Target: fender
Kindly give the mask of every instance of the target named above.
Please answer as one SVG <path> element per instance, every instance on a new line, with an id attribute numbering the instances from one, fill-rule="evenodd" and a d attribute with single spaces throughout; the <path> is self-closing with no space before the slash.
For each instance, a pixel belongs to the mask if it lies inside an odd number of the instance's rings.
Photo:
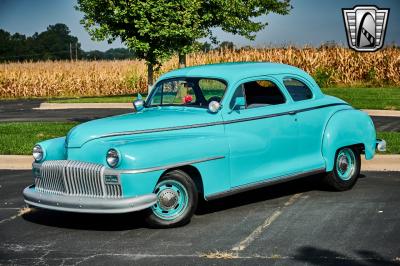
<path id="1" fill-rule="evenodd" d="M 37 143 L 39 145 L 43 148 L 44 156 L 43 155 L 44 160 L 62 160 L 66 159 L 65 138 L 66 137 L 58 137 L 60 138 L 56 138 L 50 139 Z"/>
<path id="2" fill-rule="evenodd" d="M 146 182 L 149 182 L 149 187 L 154 187 L 164 170 L 185 165 L 191 165 L 197 168 L 202 178 L 204 193 L 206 195 L 226 190 L 230 187 L 229 147 L 224 132 L 224 125 L 215 125 L 206 127 L 162 132 L 105 138 L 89 141 L 79 148 L 68 148 L 68 159 L 88 162 L 102 164 L 107 166 L 106 159 L 106 153 L 108 149 L 113 148 L 117 150 L 121 157 L 120 163 L 115 169 L 122 172 L 125 181 L 135 183 L 138 176 L 146 176 Z M 156 171 L 156 169 L 161 169 L 161 171 Z M 146 174 L 141 170 L 145 170 Z"/>
<path id="3" fill-rule="evenodd" d="M 374 125 L 370 117 L 364 112 L 354 109 L 348 109 L 335 112 L 329 119 L 325 128 L 322 143 L 322 154 L 326 164 L 326 171 L 332 171 L 334 164 L 334 159 L 336 151 L 341 147 L 359 144 L 363 144 L 365 149 L 365 158 L 368 160 L 373 158 L 375 152 L 376 134 Z"/>

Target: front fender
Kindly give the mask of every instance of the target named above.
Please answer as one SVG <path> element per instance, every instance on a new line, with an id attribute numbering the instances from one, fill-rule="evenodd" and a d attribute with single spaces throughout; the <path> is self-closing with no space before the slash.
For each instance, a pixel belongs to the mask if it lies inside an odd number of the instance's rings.
<path id="1" fill-rule="evenodd" d="M 224 135 L 223 126 L 214 126 L 193 130 L 186 130 L 166 133 L 155 135 L 141 136 L 127 143 L 121 143 L 116 146 L 122 157 L 121 163 L 118 169 L 131 169 L 136 170 L 167 166 L 167 168 L 174 168 L 174 165 L 183 164 L 187 162 L 198 169 L 202 178 L 204 193 L 206 195 L 215 193 L 229 189 L 230 185 L 229 177 L 230 173 L 229 168 L 229 148 L 226 139 Z M 154 185 L 160 177 L 160 173 L 155 171 L 152 177 Z M 197 163 L 189 163 L 192 161 L 200 161 L 205 160 Z M 211 158 L 219 158 L 215 160 Z"/>
<path id="2" fill-rule="evenodd" d="M 43 148 L 44 152 L 44 160 L 62 160 L 66 159 L 65 138 L 66 137 L 58 137 L 60 138 L 55 138 L 47 140 L 37 143 L 39 145 Z"/>
<path id="3" fill-rule="evenodd" d="M 333 114 L 327 123 L 324 132 L 322 147 L 322 154 L 326 163 L 326 171 L 332 171 L 334 164 L 334 158 L 337 150 L 342 147 L 359 144 L 363 144 L 365 148 L 365 159 L 372 159 L 375 153 L 376 135 L 374 125 L 370 117 L 365 113 L 359 110 L 353 109 L 348 109 L 346 110 L 341 110 Z"/>

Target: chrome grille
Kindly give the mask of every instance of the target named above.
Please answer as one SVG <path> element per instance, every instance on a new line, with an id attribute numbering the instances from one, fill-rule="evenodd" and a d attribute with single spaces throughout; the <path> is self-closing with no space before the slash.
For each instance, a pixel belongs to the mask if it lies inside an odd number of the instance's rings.
<path id="1" fill-rule="evenodd" d="M 103 176 L 105 168 L 103 165 L 69 160 L 55 160 L 53 161 L 46 161 L 40 165 L 40 174 L 35 177 L 35 184 L 38 191 L 57 194 L 65 194 L 75 196 L 102 197 L 108 197 L 117 198 L 122 196 L 121 184 L 105 184 Z"/>

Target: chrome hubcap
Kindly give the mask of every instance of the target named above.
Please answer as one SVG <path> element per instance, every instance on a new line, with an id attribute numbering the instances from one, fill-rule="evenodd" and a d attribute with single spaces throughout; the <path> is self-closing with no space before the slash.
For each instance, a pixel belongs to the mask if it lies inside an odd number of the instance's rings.
<path id="1" fill-rule="evenodd" d="M 343 155 L 339 158 L 339 167 L 341 172 L 343 173 L 347 171 L 349 163 L 347 156 Z"/>
<path id="2" fill-rule="evenodd" d="M 337 155 L 336 167 L 339 178 L 345 181 L 349 180 L 352 177 L 356 167 L 356 159 L 354 153 L 351 149 L 347 148 L 342 148 L 344 149 L 340 150 L 338 156 Z"/>
<path id="3" fill-rule="evenodd" d="M 177 192 L 171 189 L 166 189 L 162 191 L 161 192 L 158 196 L 158 201 L 161 207 L 164 209 L 169 210 L 167 209 L 172 209 L 177 205 L 179 196 Z"/>

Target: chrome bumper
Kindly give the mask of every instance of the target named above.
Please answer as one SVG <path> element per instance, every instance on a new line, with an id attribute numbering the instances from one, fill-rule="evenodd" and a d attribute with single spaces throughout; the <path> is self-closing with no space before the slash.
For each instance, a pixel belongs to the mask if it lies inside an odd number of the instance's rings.
<path id="1" fill-rule="evenodd" d="M 380 151 L 381 152 L 385 152 L 386 150 L 386 141 L 382 139 L 377 139 L 376 142 L 376 150 Z"/>
<path id="2" fill-rule="evenodd" d="M 60 194 L 54 194 L 36 191 L 34 184 L 28 187 L 23 190 L 24 201 L 29 205 L 40 208 L 61 211 L 88 213 L 127 213 L 142 210 L 150 207 L 156 203 L 157 199 L 156 195 L 152 193 L 140 196 L 128 198 L 112 198 L 90 197 L 68 196 Z"/>

